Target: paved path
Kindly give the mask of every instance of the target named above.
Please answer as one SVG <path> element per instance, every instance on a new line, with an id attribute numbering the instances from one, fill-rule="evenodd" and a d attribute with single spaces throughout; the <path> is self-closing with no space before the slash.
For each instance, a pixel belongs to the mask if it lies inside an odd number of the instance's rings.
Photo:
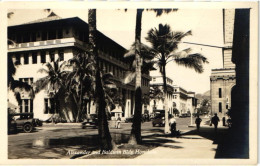
<path id="1" fill-rule="evenodd" d="M 207 127 L 203 127 L 201 133 L 197 135 L 195 129 L 191 134 L 190 132 L 184 133 L 178 138 L 176 137 L 166 137 L 162 139 L 167 139 L 166 140 L 165 143 L 137 157 L 139 159 L 147 159 L 151 158 L 166 159 L 181 159 L 186 158 L 193 159 L 214 159 L 215 157 L 218 144 L 215 144 L 215 143 L 212 138 L 214 138 L 214 131 L 212 127 L 211 128 Z M 147 141 L 151 141 L 161 139 L 162 137 L 151 137 L 146 140 Z M 222 131 L 220 131 L 219 136 L 223 134 L 220 133 L 227 130 L 225 128 L 221 128 Z M 144 142 L 145 140 L 147 138 L 144 138 Z"/>

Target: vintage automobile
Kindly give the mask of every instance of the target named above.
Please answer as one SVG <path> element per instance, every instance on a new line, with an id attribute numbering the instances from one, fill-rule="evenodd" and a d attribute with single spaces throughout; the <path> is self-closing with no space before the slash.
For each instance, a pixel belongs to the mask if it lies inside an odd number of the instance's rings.
<path id="1" fill-rule="evenodd" d="M 133 116 L 132 116 L 130 117 L 129 117 L 125 119 L 125 123 L 129 123 L 133 122 Z"/>
<path id="2" fill-rule="evenodd" d="M 82 125 L 82 129 L 84 129 L 88 127 L 97 128 L 98 124 L 98 119 L 96 114 L 91 114 L 90 117 L 85 120 L 81 123 Z"/>
<path id="3" fill-rule="evenodd" d="M 155 125 L 161 126 L 165 126 L 165 119 L 164 114 L 159 114 L 161 115 L 157 115 L 153 118 L 152 123 L 153 127 L 157 126 Z"/>
<path id="4" fill-rule="evenodd" d="M 156 125 L 161 126 L 165 126 L 165 110 L 155 110 L 153 111 L 154 117 L 152 119 L 152 124 L 154 128 Z M 170 118 L 170 114 L 167 115 L 169 115 L 168 117 Z"/>
<path id="5" fill-rule="evenodd" d="M 18 113 L 14 114 L 9 114 L 8 117 L 8 132 L 12 130 L 16 131 L 21 130 L 27 133 L 32 132 L 35 128 L 37 126 L 36 119 L 33 118 L 33 113 Z M 14 118 L 17 117 L 19 118 Z M 38 124 L 40 123 L 39 121 Z"/>

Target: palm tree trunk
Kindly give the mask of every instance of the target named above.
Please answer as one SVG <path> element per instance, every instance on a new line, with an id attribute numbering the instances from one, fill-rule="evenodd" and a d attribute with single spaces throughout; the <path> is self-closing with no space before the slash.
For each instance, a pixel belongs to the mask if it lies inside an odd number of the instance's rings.
<path id="1" fill-rule="evenodd" d="M 96 45 L 96 9 L 89 9 L 88 12 L 89 33 L 90 52 L 95 58 L 96 62 L 96 82 L 95 80 L 96 86 L 96 102 L 98 117 L 98 126 L 99 140 L 101 153 L 104 150 L 111 150 L 115 147 L 110 134 L 107 120 L 106 111 L 105 113 L 106 104 L 104 96 L 104 91 L 103 86 L 101 80 L 100 71 L 98 63 L 98 57 Z"/>
<path id="2" fill-rule="evenodd" d="M 141 72 L 142 60 L 140 55 L 141 51 L 141 25 L 143 9 L 137 9 L 136 21 L 136 25 L 135 44 L 135 52 L 136 68 L 136 72 L 135 93 L 135 109 L 132 127 L 129 143 L 132 144 L 141 144 L 142 140 L 141 135 L 141 123 L 142 103 L 142 99 L 141 80 Z"/>
<path id="3" fill-rule="evenodd" d="M 162 55 L 164 61 L 162 65 L 162 69 L 163 83 L 164 98 L 164 102 L 165 116 L 165 127 L 164 132 L 165 134 L 170 132 L 169 130 L 169 126 L 168 111 L 168 104 L 167 93 L 167 89 L 166 74 L 166 63 L 164 55 Z"/>

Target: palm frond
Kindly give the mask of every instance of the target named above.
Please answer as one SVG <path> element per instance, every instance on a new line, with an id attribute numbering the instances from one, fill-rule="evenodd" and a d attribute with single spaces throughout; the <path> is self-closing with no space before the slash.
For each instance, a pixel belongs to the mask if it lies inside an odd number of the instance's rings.
<path id="1" fill-rule="evenodd" d="M 196 72 L 201 73 L 203 72 L 203 63 L 208 63 L 207 58 L 202 55 L 198 53 L 194 53 L 196 54 L 190 54 L 185 57 L 177 58 L 173 60 L 179 65 L 182 65 L 186 67 L 194 69 Z"/>
<path id="2" fill-rule="evenodd" d="M 121 81 L 123 84 L 127 84 L 131 82 L 135 79 L 136 75 L 136 73 L 134 72 L 129 71 L 127 72 L 126 73 L 125 79 L 124 77 Z"/>
<path id="3" fill-rule="evenodd" d="M 45 87 L 46 89 L 46 87 L 49 83 L 49 76 L 47 76 L 42 78 L 41 78 L 34 83 L 33 85 L 35 89 L 35 91 L 34 89 L 35 93 L 37 93 L 44 89 Z"/>
<path id="4" fill-rule="evenodd" d="M 42 68 L 40 69 L 36 72 L 48 74 L 50 72 L 46 69 Z"/>
<path id="5" fill-rule="evenodd" d="M 142 58 L 147 59 L 153 59 L 156 53 L 155 50 L 148 46 L 142 43 L 141 44 L 141 54 L 140 54 Z M 134 59 L 135 55 L 135 45 L 136 43 L 134 42 L 128 51 L 124 54 L 124 58 L 130 58 Z"/>
<path id="6" fill-rule="evenodd" d="M 175 12 L 179 10 L 176 8 L 172 8 L 174 9 L 149 9 L 147 10 L 154 11 L 156 13 L 156 17 L 160 16 L 165 13 L 166 14 L 167 14 L 171 12 Z"/>

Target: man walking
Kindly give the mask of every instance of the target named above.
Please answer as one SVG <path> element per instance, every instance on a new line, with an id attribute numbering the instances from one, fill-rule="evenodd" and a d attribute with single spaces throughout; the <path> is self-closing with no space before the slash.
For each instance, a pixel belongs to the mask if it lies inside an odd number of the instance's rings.
<path id="1" fill-rule="evenodd" d="M 200 124 L 202 120 L 199 116 L 198 114 L 197 117 L 195 121 L 197 129 L 198 133 L 200 129 Z"/>
<path id="2" fill-rule="evenodd" d="M 214 126 L 215 130 L 216 133 L 217 131 L 218 122 L 220 121 L 218 115 L 217 117 L 217 113 L 216 112 L 214 117 L 212 117 L 211 122 Z"/>

